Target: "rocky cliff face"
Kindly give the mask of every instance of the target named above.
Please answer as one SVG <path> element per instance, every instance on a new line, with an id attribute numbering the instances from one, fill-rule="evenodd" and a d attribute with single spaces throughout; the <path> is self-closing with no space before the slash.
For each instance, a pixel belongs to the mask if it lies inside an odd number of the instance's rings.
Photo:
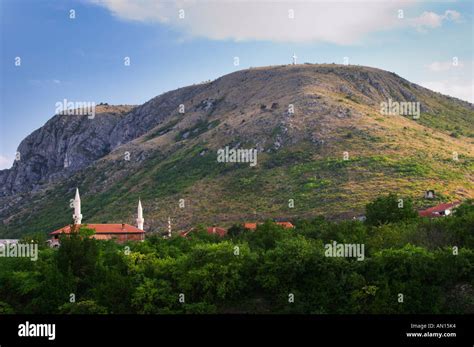
<path id="1" fill-rule="evenodd" d="M 97 106 L 95 117 L 92 119 L 82 115 L 56 115 L 43 126 L 35 131 L 23 140 L 16 151 L 20 154 L 20 160 L 15 161 L 12 169 L 0 170 L 0 196 L 7 196 L 23 192 L 34 191 L 45 185 L 68 177 L 109 153 L 113 149 L 125 144 L 149 131 L 172 115 L 178 112 L 177 106 L 191 100 L 196 93 L 205 89 L 206 85 L 196 85 L 165 93 L 137 107 L 125 106 Z"/>
<path id="2" fill-rule="evenodd" d="M 172 115 L 178 113 L 179 109 L 179 105 L 183 104 L 192 99 L 199 92 L 207 87 L 204 85 L 196 85 L 194 86 L 186 87 L 162 94 L 135 108 L 118 121 L 111 132 L 109 140 L 113 148 L 115 148 L 132 140 L 144 134 L 149 131 Z"/>
<path id="3" fill-rule="evenodd" d="M 43 185 L 61 180 L 86 167 L 91 163 L 109 153 L 112 147 L 110 135 L 114 128 L 132 107 L 126 106 L 98 106 L 93 119 L 80 115 L 56 115 L 48 121 L 45 125 L 28 136 L 20 143 L 17 151 L 19 155 L 10 169 L 0 171 L 0 196 L 13 195 L 18 193 L 34 191 Z"/>

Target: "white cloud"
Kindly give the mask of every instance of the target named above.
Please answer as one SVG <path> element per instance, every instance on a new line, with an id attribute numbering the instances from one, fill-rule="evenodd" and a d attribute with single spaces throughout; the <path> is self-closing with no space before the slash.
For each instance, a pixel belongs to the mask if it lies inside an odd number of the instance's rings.
<path id="1" fill-rule="evenodd" d="M 103 6 L 112 12 L 113 15 L 124 19 L 138 21 L 152 21 L 167 22 L 170 12 L 167 5 L 171 5 L 171 2 L 167 3 L 162 1 L 144 0 L 90 0 L 91 3 Z"/>
<path id="2" fill-rule="evenodd" d="M 444 14 L 437 14 L 433 12 L 423 12 L 419 17 L 408 19 L 409 24 L 414 27 L 423 32 L 429 29 L 440 27 L 444 21 L 453 21 L 457 22 L 461 17 L 460 13 L 456 11 L 452 10 L 446 10 Z"/>
<path id="3" fill-rule="evenodd" d="M 9 168 L 11 167 L 13 163 L 13 159 L 6 157 L 8 156 L 0 155 L 0 170 Z"/>
<path id="4" fill-rule="evenodd" d="M 447 95 L 455 97 L 469 102 L 474 103 L 474 81 L 445 80 L 439 81 L 429 81 L 418 83 L 427 88 L 441 93 Z"/>
<path id="5" fill-rule="evenodd" d="M 460 69 L 464 67 L 464 66 L 463 62 L 459 61 L 458 61 L 456 66 L 454 62 L 454 61 L 437 62 L 437 61 L 427 65 L 428 69 L 434 72 L 436 72 L 447 71 L 453 69 Z"/>
<path id="6" fill-rule="evenodd" d="M 442 61 L 440 62 L 436 61 L 426 66 L 432 72 L 431 76 L 436 76 L 436 80 L 428 80 L 419 84 L 434 91 L 435 91 L 474 103 L 474 82 L 472 78 L 472 74 L 474 67 L 474 61 L 470 60 L 463 60 L 465 61 L 458 60 L 458 66 L 454 65 L 452 61 Z"/>
<path id="7" fill-rule="evenodd" d="M 318 1 L 288 2 L 262 0 L 253 2 L 243 1 L 201 1 L 197 0 L 183 1 L 121 0 L 89 0 L 90 2 L 107 8 L 113 15 L 125 20 L 162 23 L 171 27 L 189 37 L 203 37 L 216 40 L 264 40 L 282 42 L 300 42 L 317 41 L 341 44 L 353 44 L 359 42 L 369 33 L 407 26 L 415 27 L 419 30 L 438 27 L 446 20 L 456 20 L 461 16 L 457 11 L 448 10 L 443 15 L 425 11 L 420 17 L 409 19 L 398 19 L 398 9 L 407 9 L 417 3 L 413 0 L 373 0 L 369 1 L 349 0 L 338 2 Z M 289 10 L 294 10 L 294 19 L 289 19 Z M 184 19 L 179 18 L 179 10 L 184 10 Z"/>
<path id="8" fill-rule="evenodd" d="M 28 80 L 28 82 L 30 85 L 40 87 L 49 87 L 52 85 L 61 85 L 62 83 L 62 81 L 57 79 L 51 79 L 53 80 L 47 79 L 43 80 L 39 79 L 32 79 Z"/>

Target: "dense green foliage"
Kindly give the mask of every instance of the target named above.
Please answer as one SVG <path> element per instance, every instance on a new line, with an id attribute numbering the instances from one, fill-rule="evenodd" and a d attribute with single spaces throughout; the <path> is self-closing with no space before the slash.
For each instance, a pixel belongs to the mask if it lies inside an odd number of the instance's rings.
<path id="1" fill-rule="evenodd" d="M 180 313 L 312 313 L 317 314 L 340 313 L 474 313 L 474 207 L 469 203 L 459 208 L 459 214 L 434 220 L 420 219 L 412 216 L 385 220 L 381 223 L 363 223 L 359 221 L 332 222 L 320 217 L 309 220 L 295 221 L 296 229 L 285 229 L 271 222 L 264 223 L 254 232 L 234 226 L 228 236 L 222 238 L 207 234 L 201 227 L 187 237 L 175 236 L 171 240 L 152 235 L 142 242 L 119 245 L 110 241 L 97 241 L 81 234 L 63 240 L 60 249 L 41 248 L 37 262 L 26 258 L 0 258 L 0 313 L 89 313 L 93 314 L 122 313 L 155 314 Z M 334 241 L 338 243 L 364 244 L 366 258 L 362 261 L 346 257 L 327 257 L 323 246 Z M 376 206 L 385 209 L 393 197 L 380 199 L 368 206 L 368 212 Z M 403 293 L 403 303 L 398 299 Z"/>
<path id="2" fill-rule="evenodd" d="M 387 196 L 383 196 L 379 197 L 374 201 L 368 204 L 366 208 L 366 222 L 371 225 L 378 225 L 412 219 L 417 217 L 417 212 L 414 210 L 412 200 L 408 198 L 399 198 L 394 194 L 390 194 Z"/>

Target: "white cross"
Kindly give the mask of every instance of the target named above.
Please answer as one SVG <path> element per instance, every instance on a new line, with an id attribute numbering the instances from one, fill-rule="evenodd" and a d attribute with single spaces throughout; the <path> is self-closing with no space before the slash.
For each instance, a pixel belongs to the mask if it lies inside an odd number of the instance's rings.
<path id="1" fill-rule="evenodd" d="M 293 65 L 296 65 L 296 61 L 297 57 L 295 53 L 294 53 L 292 57 L 293 59 Z"/>

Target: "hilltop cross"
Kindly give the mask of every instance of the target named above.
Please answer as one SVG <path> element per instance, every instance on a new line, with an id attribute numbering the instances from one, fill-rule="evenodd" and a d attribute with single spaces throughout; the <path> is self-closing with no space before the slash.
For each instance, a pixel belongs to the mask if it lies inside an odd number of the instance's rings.
<path id="1" fill-rule="evenodd" d="M 297 57 L 295 53 L 294 53 L 292 57 L 293 61 L 292 59 L 292 64 L 295 65 L 296 65 L 296 61 Z"/>

